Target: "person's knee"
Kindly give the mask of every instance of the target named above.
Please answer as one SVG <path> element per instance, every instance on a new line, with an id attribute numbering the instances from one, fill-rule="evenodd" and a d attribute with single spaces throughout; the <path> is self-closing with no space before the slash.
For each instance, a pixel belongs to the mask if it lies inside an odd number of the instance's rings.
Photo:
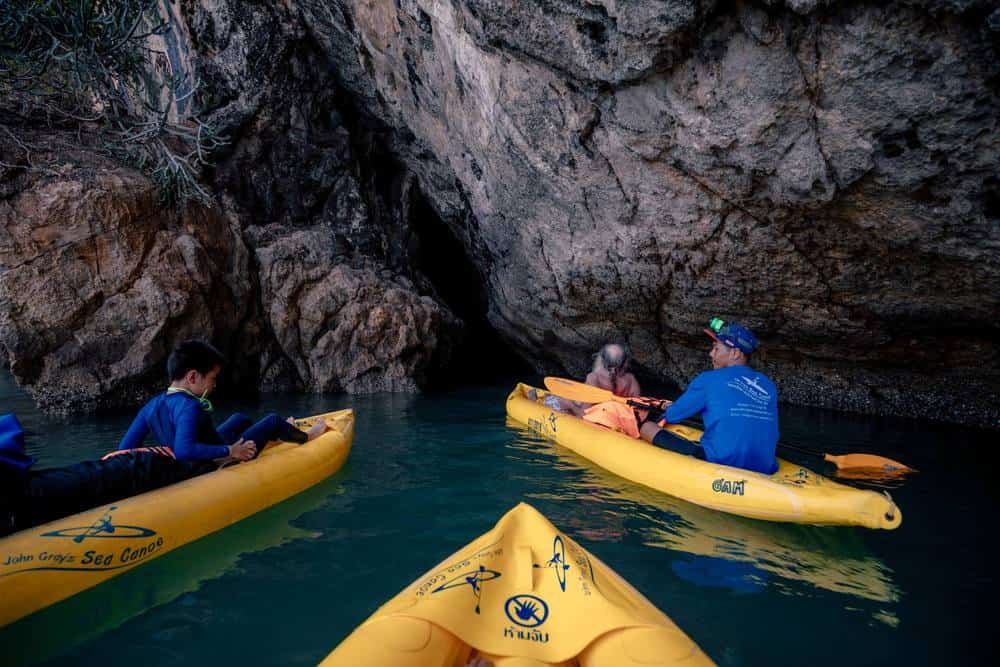
<path id="1" fill-rule="evenodd" d="M 253 423 L 251 418 L 241 413 L 237 412 L 231 415 L 226 421 L 226 423 L 231 423 L 239 425 L 248 425 Z"/>
<path id="2" fill-rule="evenodd" d="M 646 421 L 640 426 L 640 437 L 648 442 L 653 442 L 657 434 L 663 430 L 654 422 Z"/>

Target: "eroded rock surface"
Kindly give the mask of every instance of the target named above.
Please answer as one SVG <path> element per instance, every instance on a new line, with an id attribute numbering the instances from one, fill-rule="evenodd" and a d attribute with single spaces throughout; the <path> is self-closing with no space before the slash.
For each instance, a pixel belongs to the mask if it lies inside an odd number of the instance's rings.
<path id="1" fill-rule="evenodd" d="M 188 337 L 211 339 L 226 348 L 238 330 L 253 326 L 242 322 L 252 310 L 253 298 L 248 272 L 249 256 L 236 221 L 220 207 L 211 210 L 191 208 L 179 213 L 161 206 L 155 186 L 143 176 L 85 152 L 68 149 L 63 142 L 56 169 L 23 173 L 4 183 L 5 197 L 0 200 L 0 341 L 14 374 L 41 406 L 53 409 L 87 409 L 135 402 L 164 385 L 163 364 L 173 344 Z"/>
<path id="2" fill-rule="evenodd" d="M 1000 363 L 995 313 L 1000 309 L 1000 201 L 997 197 L 997 37 L 989 3 L 660 2 L 636 3 L 439 1 L 343 2 L 330 12 L 320 3 L 300 2 L 306 24 L 362 107 L 398 130 L 394 149 L 412 168 L 440 214 L 451 222 L 488 278 L 492 322 L 541 369 L 582 373 L 590 352 L 610 337 L 629 341 L 644 371 L 682 383 L 705 366 L 703 323 L 713 315 L 743 320 L 760 334 L 766 350 L 760 361 L 788 398 L 803 403 L 907 414 L 937 414 L 996 426 Z"/>
<path id="3" fill-rule="evenodd" d="M 301 230 L 273 226 L 251 230 L 260 269 L 261 297 L 267 307 L 266 318 L 281 350 L 264 369 L 265 385 L 281 389 L 291 367 L 295 383 L 311 391 L 363 393 L 382 391 L 417 391 L 446 356 L 461 325 L 448 310 L 429 296 L 420 296 L 412 283 L 384 268 L 365 266 L 356 268 L 344 263 L 330 267 L 330 258 L 334 253 L 334 236 L 330 230 L 317 227 Z"/>
<path id="4" fill-rule="evenodd" d="M 242 3 L 187 3 L 175 20 L 184 24 L 192 40 L 178 50 L 177 66 L 196 73 L 204 82 L 203 103 L 211 117 L 233 136 L 233 142 L 220 158 L 214 184 L 238 201 L 246 239 L 253 251 L 265 335 L 260 363 L 260 386 L 265 389 L 295 389 L 319 392 L 417 391 L 443 368 L 463 328 L 416 266 L 411 255 L 418 244 L 411 229 L 412 174 L 387 154 L 377 135 L 386 129 L 360 119 L 303 24 L 296 7 L 274 2 L 250 6 Z"/>
<path id="5" fill-rule="evenodd" d="M 234 137 L 212 178 L 228 216 L 236 216 L 248 247 L 262 331 L 252 345 L 264 386 L 315 389 L 412 388 L 437 371 L 461 327 L 413 260 L 422 241 L 412 218 L 416 192 L 448 226 L 482 276 L 492 326 L 538 370 L 582 374 L 594 349 L 610 338 L 629 342 L 642 372 L 683 385 L 707 364 L 702 325 L 714 315 L 745 321 L 764 342 L 758 363 L 775 378 L 784 398 L 800 403 L 1000 425 L 1000 222 L 998 114 L 1000 11 L 988 0 L 910 0 L 894 2 L 647 0 L 541 0 L 524 4 L 490 0 L 300 0 L 291 3 L 184 0 L 167 4 L 178 35 L 169 53 L 174 65 L 202 79 L 201 105 Z M 373 294 L 391 295 L 400 320 L 383 319 Z M 340 318 L 373 332 L 374 348 L 349 335 Z M 51 351 L 10 357 L 39 364 Z"/>

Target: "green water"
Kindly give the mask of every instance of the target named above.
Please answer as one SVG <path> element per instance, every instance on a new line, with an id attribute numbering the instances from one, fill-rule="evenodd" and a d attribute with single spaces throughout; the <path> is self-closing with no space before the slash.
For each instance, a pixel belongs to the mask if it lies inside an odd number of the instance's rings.
<path id="1" fill-rule="evenodd" d="M 891 492 L 904 513 L 903 527 L 893 532 L 787 525 L 748 520 L 702 509 L 616 478 L 562 449 L 506 422 L 503 403 L 512 383 L 423 396 L 378 395 L 366 397 L 269 396 L 254 402 L 216 401 L 216 411 L 307 415 L 347 406 L 356 409 L 355 444 L 345 467 L 328 482 L 233 527 L 178 550 L 0 632 L 0 654 L 5 664 L 86 665 L 314 665 L 378 606 L 434 564 L 485 531 L 517 501 L 527 501 L 629 581 L 672 618 L 720 665 L 972 664 L 994 661 L 986 617 L 996 594 L 991 534 L 996 506 L 996 433 L 910 420 L 879 419 L 784 407 L 781 432 L 788 441 L 836 452 L 869 451 L 900 459 L 922 471 Z M 30 450 L 43 466 L 71 463 L 112 449 L 130 420 L 127 414 L 74 418 L 44 417 L 7 377 L 0 374 L 0 412 L 15 411 L 30 434 Z M 806 457 L 788 455 L 794 461 L 830 471 Z"/>

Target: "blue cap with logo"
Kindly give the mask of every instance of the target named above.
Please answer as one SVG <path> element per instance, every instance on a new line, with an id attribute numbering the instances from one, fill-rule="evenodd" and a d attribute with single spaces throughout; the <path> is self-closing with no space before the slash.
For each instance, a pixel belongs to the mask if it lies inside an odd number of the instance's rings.
<path id="1" fill-rule="evenodd" d="M 729 323 L 714 317 L 709 324 L 709 328 L 704 329 L 705 333 L 715 340 L 720 342 L 729 347 L 738 349 L 745 354 L 749 354 L 756 350 L 759 344 L 753 333 L 745 327 L 736 323 Z"/>
<path id="2" fill-rule="evenodd" d="M 11 465 L 23 471 L 28 469 L 35 463 L 36 459 L 24 453 L 24 435 L 22 427 L 15 415 L 10 414 L 0 416 L 0 464 Z"/>

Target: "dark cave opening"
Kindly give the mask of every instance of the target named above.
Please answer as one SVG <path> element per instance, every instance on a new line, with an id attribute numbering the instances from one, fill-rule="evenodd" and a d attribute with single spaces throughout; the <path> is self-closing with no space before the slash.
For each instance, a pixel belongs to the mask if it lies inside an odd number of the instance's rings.
<path id="1" fill-rule="evenodd" d="M 485 384 L 507 380 L 523 379 L 535 372 L 501 337 L 487 320 L 488 297 L 481 274 L 468 255 L 464 245 L 418 190 L 411 198 L 409 215 L 412 230 L 417 242 L 413 257 L 414 267 L 429 279 L 437 295 L 465 324 L 465 335 L 454 351 L 449 362 L 437 376 L 430 379 L 430 389 L 438 389 L 461 383 Z"/>

